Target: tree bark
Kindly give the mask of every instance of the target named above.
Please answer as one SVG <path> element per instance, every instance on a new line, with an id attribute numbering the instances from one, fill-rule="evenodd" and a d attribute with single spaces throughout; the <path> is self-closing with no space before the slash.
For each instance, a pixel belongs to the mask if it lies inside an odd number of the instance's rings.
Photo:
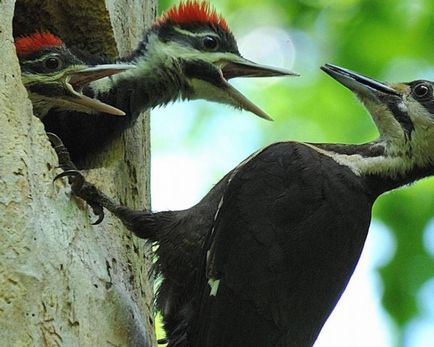
<path id="1" fill-rule="evenodd" d="M 14 14 L 15 0 L 0 0 L 0 284 L 0 346 L 156 346 L 152 305 L 152 283 L 149 279 L 151 252 L 144 242 L 132 237 L 119 222 L 108 213 L 101 226 L 91 226 L 94 217 L 86 204 L 71 196 L 69 185 L 60 179 L 53 184 L 53 179 L 59 172 L 57 158 L 49 143 L 40 120 L 32 115 L 31 103 L 21 82 L 19 65 L 14 51 L 12 25 L 14 16 L 15 35 L 49 29 L 62 37 L 67 44 L 81 37 L 84 41 L 88 34 L 90 39 L 82 45 L 108 47 L 107 54 L 118 51 L 122 55 L 134 48 L 141 37 L 145 24 L 149 24 L 155 15 L 156 0 L 149 0 L 143 4 L 140 0 L 60 1 L 55 0 L 35 1 L 18 0 Z M 97 169 L 90 170 L 84 174 L 100 188 L 130 206 L 138 208 L 149 207 L 149 116 L 144 114 L 134 126 L 91 161 Z M 23 25 L 30 12 L 35 18 L 50 17 L 50 28 L 32 17 Z M 72 23 L 81 23 L 79 33 L 68 35 Z M 102 33 L 95 29 L 98 19 L 101 23 Z M 110 26 L 114 31 L 104 33 Z"/>

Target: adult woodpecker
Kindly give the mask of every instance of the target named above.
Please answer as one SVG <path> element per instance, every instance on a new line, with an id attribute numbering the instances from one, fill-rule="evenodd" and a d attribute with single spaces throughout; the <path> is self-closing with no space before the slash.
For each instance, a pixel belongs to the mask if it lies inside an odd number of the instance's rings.
<path id="1" fill-rule="evenodd" d="M 217 14 L 206 2 L 187 1 L 171 8 L 155 21 L 145 33 L 143 39 L 130 55 L 117 59 L 115 63 L 134 64 L 135 68 L 105 79 L 91 82 L 83 90 L 83 94 L 119 109 L 126 113 L 126 117 L 103 117 L 99 109 L 86 108 L 88 115 L 58 111 L 62 110 L 71 111 L 70 107 L 62 102 L 53 105 L 53 109 L 43 120 L 47 131 L 57 134 L 63 141 L 69 150 L 74 161 L 80 162 L 84 155 L 98 150 L 114 137 L 133 124 L 142 111 L 180 99 L 204 99 L 226 104 L 249 111 L 265 119 L 271 119 L 268 115 L 249 100 L 227 82 L 230 78 L 241 77 L 258 77 L 294 75 L 292 71 L 256 64 L 242 57 L 239 52 L 235 39 L 223 17 Z M 77 50 L 73 53 L 87 63 L 109 62 L 101 57 L 84 56 Z M 48 94 L 44 82 L 37 88 L 33 88 L 31 95 L 32 99 Z M 34 76 L 35 80 L 40 81 L 40 76 Z"/>
<path id="2" fill-rule="evenodd" d="M 170 346 L 206 347 L 240 346 L 283 347 L 303 347 L 313 345 L 323 325 L 337 303 L 349 280 L 360 256 L 370 223 L 372 204 L 382 193 L 434 174 L 434 82 L 419 80 L 408 83 L 386 84 L 336 66 L 327 64 L 322 69 L 356 94 L 369 111 L 380 133 L 378 140 L 363 144 L 319 144 L 299 142 L 282 142 L 273 144 L 253 154 L 225 176 L 198 204 L 187 210 L 152 213 L 133 210 L 115 203 L 82 178 L 77 171 L 67 171 L 63 175 L 76 175 L 75 193 L 95 205 L 105 207 L 121 219 L 126 226 L 138 236 L 159 243 L 157 267 L 164 278 L 156 301 L 163 315 Z"/>

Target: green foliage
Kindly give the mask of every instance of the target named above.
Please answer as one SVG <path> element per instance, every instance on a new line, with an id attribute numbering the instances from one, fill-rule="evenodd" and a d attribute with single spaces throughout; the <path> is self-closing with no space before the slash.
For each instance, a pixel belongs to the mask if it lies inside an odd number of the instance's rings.
<path id="1" fill-rule="evenodd" d="M 263 27 L 271 27 L 283 30 L 294 45 L 295 64 L 291 68 L 303 75 L 298 78 L 276 80 L 275 83 L 259 80 L 243 85 L 243 91 L 274 117 L 275 121 L 269 125 L 259 120 L 255 134 L 249 134 L 263 145 L 283 139 L 296 139 L 315 142 L 339 142 L 358 143 L 372 140 L 377 136 L 375 128 L 363 108 L 355 99 L 350 92 L 321 72 L 318 67 L 326 62 L 334 63 L 382 80 L 398 82 L 424 78 L 434 80 L 434 51 L 433 47 L 434 27 L 434 0 L 273 0 L 253 3 L 247 0 L 216 0 L 212 3 L 225 15 L 233 32 L 239 38 Z M 429 179 L 407 188 L 390 193 L 380 198 L 374 209 L 374 218 L 381 220 L 392 230 L 396 241 L 396 251 L 391 261 L 379 270 L 384 286 L 383 304 L 400 329 L 420 314 L 420 305 L 416 300 L 418 292 L 423 284 L 434 275 L 434 257 L 427 252 L 424 243 L 425 227 L 434 214 L 434 179 Z M 192 133 L 200 137 L 213 110 L 203 105 L 196 116 Z M 173 1 L 160 1 L 161 9 L 167 8 Z M 244 115 L 250 122 L 257 122 L 248 115 Z M 196 145 L 207 140 L 202 138 Z M 269 60 L 269 64 L 279 65 Z"/>

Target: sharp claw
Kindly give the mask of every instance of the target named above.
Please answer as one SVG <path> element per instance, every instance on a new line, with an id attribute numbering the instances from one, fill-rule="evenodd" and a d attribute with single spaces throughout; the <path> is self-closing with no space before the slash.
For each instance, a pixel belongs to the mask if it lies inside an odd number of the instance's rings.
<path id="1" fill-rule="evenodd" d="M 81 198 L 87 202 L 92 209 L 94 214 L 98 217 L 96 221 L 91 224 L 96 225 L 100 224 L 103 220 L 105 216 L 104 211 L 102 206 L 97 203 L 95 203 L 87 197 L 82 189 L 88 190 L 89 187 L 92 188 L 85 180 L 81 173 L 77 170 L 69 170 L 63 172 L 59 174 L 55 177 L 54 181 L 60 178 L 65 177 L 70 178 L 71 190 L 74 195 Z"/>
<path id="2" fill-rule="evenodd" d="M 63 146 L 63 142 L 61 140 L 56 134 L 49 132 L 46 133 L 49 140 L 53 146 Z"/>
<path id="3" fill-rule="evenodd" d="M 81 176 L 81 173 L 77 170 L 67 170 L 55 176 L 55 178 L 53 180 L 54 183 L 57 179 L 59 179 L 63 177 L 76 177 Z"/>
<path id="4" fill-rule="evenodd" d="M 100 224 L 103 220 L 105 216 L 103 212 L 102 214 L 98 215 L 98 217 L 96 221 L 92 223 L 92 225 L 96 225 Z"/>
<path id="5" fill-rule="evenodd" d="M 88 203 L 91 207 L 93 211 L 94 214 L 98 217 L 96 221 L 91 224 L 93 225 L 97 225 L 101 223 L 105 217 L 103 207 L 100 205 L 96 203 L 89 201 Z"/>

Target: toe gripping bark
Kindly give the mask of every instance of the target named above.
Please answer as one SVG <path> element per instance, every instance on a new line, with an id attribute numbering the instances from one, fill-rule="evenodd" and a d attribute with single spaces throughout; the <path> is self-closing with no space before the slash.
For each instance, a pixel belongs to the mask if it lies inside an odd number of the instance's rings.
<path id="1" fill-rule="evenodd" d="M 54 181 L 60 178 L 67 177 L 70 184 L 72 193 L 76 196 L 86 201 L 91 206 L 93 213 L 97 216 L 97 220 L 91 224 L 95 225 L 100 224 L 104 218 L 104 210 L 102 206 L 98 201 L 104 198 L 103 194 L 92 184 L 86 181 L 84 177 L 71 160 L 68 151 L 59 137 L 52 133 L 46 133 L 53 147 L 57 154 L 60 168 L 65 171 L 55 176 Z"/>

